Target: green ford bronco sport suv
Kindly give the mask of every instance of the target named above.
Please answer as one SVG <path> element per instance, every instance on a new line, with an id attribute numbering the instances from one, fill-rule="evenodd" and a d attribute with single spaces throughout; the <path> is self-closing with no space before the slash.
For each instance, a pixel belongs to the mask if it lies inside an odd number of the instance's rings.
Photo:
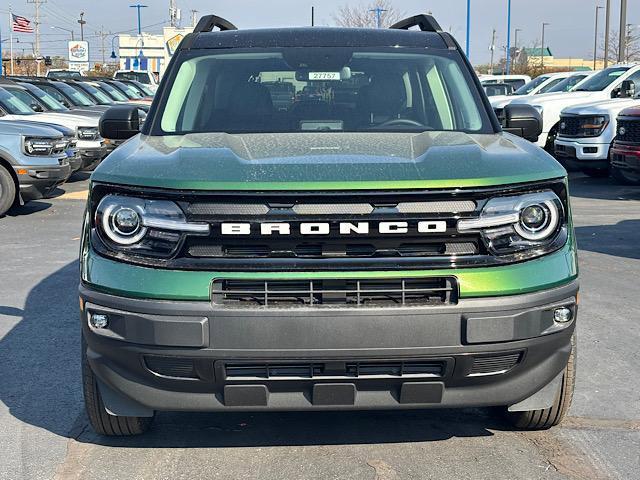
<path id="1" fill-rule="evenodd" d="M 204 17 L 175 53 L 143 126 L 134 106 L 116 106 L 105 113 L 100 126 L 103 138 L 128 139 L 93 172 L 82 240 L 80 293 L 84 394 L 91 425 L 102 435 L 131 435 L 146 431 L 156 411 L 345 410 L 501 406 L 518 428 L 545 428 L 559 423 L 569 406 L 573 390 L 578 273 L 565 170 L 540 148 L 513 133 L 535 140 L 540 131 L 540 114 L 528 105 L 507 108 L 498 120 L 476 76 L 455 40 L 428 15 L 417 15 L 386 29 L 291 28 L 238 31 L 229 21 L 213 16 Z"/>

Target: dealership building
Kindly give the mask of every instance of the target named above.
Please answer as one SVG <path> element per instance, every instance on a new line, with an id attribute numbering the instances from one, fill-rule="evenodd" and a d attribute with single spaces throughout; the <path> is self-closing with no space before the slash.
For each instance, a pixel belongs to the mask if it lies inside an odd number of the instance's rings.
<path id="1" fill-rule="evenodd" d="M 130 35 L 122 34 L 118 35 L 118 55 L 120 62 L 120 69 L 149 71 L 157 74 L 161 77 L 178 45 L 184 36 L 192 31 L 193 27 L 182 28 L 176 27 L 165 27 L 162 34 L 152 34 L 142 33 L 142 35 Z"/>

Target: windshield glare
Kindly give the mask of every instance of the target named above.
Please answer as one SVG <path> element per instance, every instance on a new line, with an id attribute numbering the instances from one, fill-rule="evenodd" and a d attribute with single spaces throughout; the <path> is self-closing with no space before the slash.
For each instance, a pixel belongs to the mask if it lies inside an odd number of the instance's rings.
<path id="1" fill-rule="evenodd" d="M 60 83 L 55 85 L 68 96 L 72 99 L 73 103 L 77 106 L 89 106 L 96 105 L 96 102 L 91 100 L 89 96 L 83 92 L 64 83 Z"/>
<path id="2" fill-rule="evenodd" d="M 546 91 L 546 93 L 561 92 L 565 92 L 572 91 L 573 87 L 585 79 L 587 75 L 574 75 L 564 79 L 553 86 Z"/>
<path id="3" fill-rule="evenodd" d="M 117 89 L 111 85 L 105 82 L 100 82 L 100 86 L 110 95 L 113 100 L 120 101 L 124 102 L 128 100 L 126 96 L 121 92 Z"/>
<path id="4" fill-rule="evenodd" d="M 105 105 L 112 104 L 113 102 L 109 96 L 105 93 L 94 86 L 87 83 L 83 82 L 77 85 L 73 85 L 74 87 L 83 89 L 95 98 L 98 104 Z"/>
<path id="5" fill-rule="evenodd" d="M 583 83 L 576 91 L 602 91 L 617 79 L 629 70 L 629 67 L 611 67 L 595 74 Z"/>
<path id="6" fill-rule="evenodd" d="M 289 48 L 240 50 L 210 54 L 186 53 L 169 85 L 170 93 L 159 114 L 161 133 L 220 132 L 236 133 L 253 132 L 399 131 L 444 131 L 491 132 L 490 123 L 478 94 L 458 52 L 440 51 L 426 53 L 422 50 L 384 48 L 355 50 L 345 47 Z"/>
<path id="7" fill-rule="evenodd" d="M 515 91 L 512 95 L 529 95 L 532 91 L 549 78 L 549 77 L 544 75 L 540 75 L 534 79 L 524 85 Z"/>
<path id="8" fill-rule="evenodd" d="M 17 97 L 6 90 L 0 87 L 0 104 L 3 108 L 6 111 L 10 114 L 19 115 L 31 115 L 35 113 L 30 107 L 29 105 L 25 103 Z"/>

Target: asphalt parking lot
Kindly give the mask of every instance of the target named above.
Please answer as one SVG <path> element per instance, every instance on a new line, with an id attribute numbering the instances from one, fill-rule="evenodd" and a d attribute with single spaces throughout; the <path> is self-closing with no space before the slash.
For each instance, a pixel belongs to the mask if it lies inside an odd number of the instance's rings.
<path id="1" fill-rule="evenodd" d="M 574 402 L 565 425 L 545 432 L 514 432 L 489 409 L 343 413 L 195 414 L 161 413 L 148 436 L 112 440 L 93 434 L 83 410 L 80 380 L 80 339 L 77 316 L 78 247 L 87 183 L 86 175 L 64 185 L 56 198 L 33 202 L 0 219 L 0 479 L 105 479 L 193 478 L 330 479 L 556 478 L 640 478 L 640 308 L 640 188 L 615 185 L 612 181 L 572 174 L 571 187 L 575 226 L 580 250 L 581 290 L 578 335 L 578 376 Z"/>

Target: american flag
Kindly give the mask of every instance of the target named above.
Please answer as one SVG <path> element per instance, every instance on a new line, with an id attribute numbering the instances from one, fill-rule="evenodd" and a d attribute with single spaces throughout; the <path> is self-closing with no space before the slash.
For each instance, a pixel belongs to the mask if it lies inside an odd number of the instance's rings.
<path id="1" fill-rule="evenodd" d="M 24 17 L 12 14 L 12 31 L 22 33 L 32 33 L 35 31 L 31 25 L 31 21 Z"/>

